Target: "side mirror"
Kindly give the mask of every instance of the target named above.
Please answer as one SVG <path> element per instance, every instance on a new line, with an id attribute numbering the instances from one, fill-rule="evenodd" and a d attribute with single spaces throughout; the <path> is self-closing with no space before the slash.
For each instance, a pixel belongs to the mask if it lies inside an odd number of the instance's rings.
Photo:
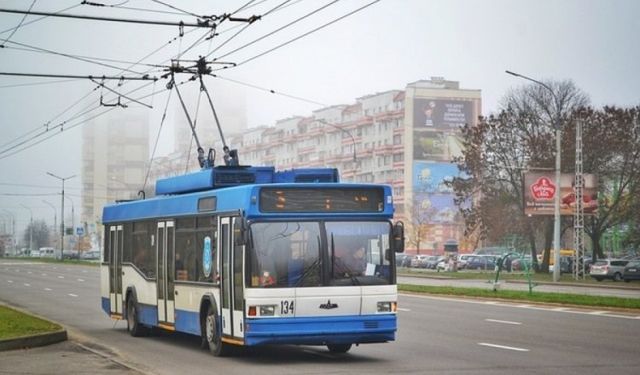
<path id="1" fill-rule="evenodd" d="M 233 228 L 234 244 L 237 246 L 243 246 L 247 244 L 248 240 L 248 225 L 246 219 L 242 217 L 236 217 L 233 219 L 234 223 Z"/>
<path id="2" fill-rule="evenodd" d="M 396 253 L 400 253 L 404 252 L 404 245 L 405 241 L 404 232 L 404 226 L 403 222 L 399 221 L 393 226 L 392 233 L 392 247 Z"/>

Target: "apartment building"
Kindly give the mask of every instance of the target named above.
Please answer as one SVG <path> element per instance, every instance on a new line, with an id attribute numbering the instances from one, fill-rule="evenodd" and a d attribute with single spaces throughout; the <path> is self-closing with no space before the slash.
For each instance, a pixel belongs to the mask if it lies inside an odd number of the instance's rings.
<path id="1" fill-rule="evenodd" d="M 397 219 L 405 222 L 409 239 L 408 252 L 441 253 L 445 241 L 456 240 L 462 249 L 468 246 L 464 237 L 464 225 L 454 201 L 454 194 L 445 182 L 458 174 L 458 168 L 451 160 L 462 153 L 460 130 L 466 123 L 474 127 L 481 112 L 481 90 L 460 89 L 459 82 L 434 77 L 407 84 L 404 90 L 390 90 L 356 98 L 354 103 L 333 105 L 313 111 L 310 116 L 297 116 L 278 120 L 274 125 L 249 128 L 226 138 L 227 144 L 239 150 L 240 165 L 273 165 L 279 170 L 309 167 L 330 167 L 339 169 L 342 182 L 383 183 L 392 186 Z M 195 148 L 191 148 L 190 157 L 182 150 L 165 160 L 157 160 L 158 176 L 175 174 L 185 170 L 185 160 L 195 161 Z M 214 149 L 223 150 L 218 136 Z M 216 164 L 223 163 L 219 154 Z"/>
<path id="2" fill-rule="evenodd" d="M 83 161 L 81 173 L 82 185 L 82 206 L 81 223 L 87 223 L 89 232 L 98 231 L 104 205 L 115 200 L 134 199 L 142 188 L 144 184 L 149 157 L 149 139 L 148 112 L 142 109 L 128 108 L 122 111 L 113 111 L 107 116 L 98 117 L 83 127 L 82 142 L 82 151 Z"/>

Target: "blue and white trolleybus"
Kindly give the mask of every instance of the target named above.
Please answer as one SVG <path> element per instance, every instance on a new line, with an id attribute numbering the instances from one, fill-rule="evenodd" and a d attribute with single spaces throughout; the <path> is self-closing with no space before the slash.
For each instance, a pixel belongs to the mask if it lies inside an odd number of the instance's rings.
<path id="1" fill-rule="evenodd" d="M 158 180 L 154 198 L 114 203 L 104 208 L 105 243 L 101 274 L 102 309 L 113 318 L 126 320 L 129 332 L 134 336 L 143 335 L 152 327 L 198 335 L 215 355 L 226 355 L 232 347 L 277 344 L 325 345 L 333 352 L 346 352 L 355 344 L 393 342 L 397 329 L 397 294 L 394 252 L 403 252 L 404 233 L 401 223 L 391 223 L 394 211 L 391 188 L 385 185 L 340 183 L 336 169 L 297 169 L 278 172 L 270 167 L 217 166 L 182 176 Z"/>

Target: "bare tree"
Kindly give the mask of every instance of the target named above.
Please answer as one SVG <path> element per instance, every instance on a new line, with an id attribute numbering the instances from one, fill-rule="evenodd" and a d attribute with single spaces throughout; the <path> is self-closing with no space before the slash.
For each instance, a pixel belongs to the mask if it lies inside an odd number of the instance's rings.
<path id="1" fill-rule="evenodd" d="M 570 81 L 546 81 L 546 85 L 553 90 L 554 95 L 542 86 L 531 84 L 509 91 L 501 101 L 501 110 L 497 115 L 481 118 L 477 126 L 463 128 L 464 151 L 462 156 L 456 160 L 460 169 L 467 176 L 454 179 L 453 184 L 457 202 L 460 207 L 463 202 L 473 201 L 472 207 L 461 209 L 466 224 L 467 234 L 478 230 L 482 238 L 495 239 L 510 233 L 520 235 L 528 239 L 532 260 L 537 268 L 537 243 L 541 233 L 547 253 L 543 259 L 543 271 L 548 270 L 548 261 L 553 229 L 552 218 L 527 218 L 523 213 L 522 191 L 524 170 L 530 168 L 554 168 L 554 127 L 557 122 L 564 130 L 573 111 L 588 103 L 588 97 Z"/>
<path id="2" fill-rule="evenodd" d="M 409 218 L 408 237 L 407 242 L 412 245 L 415 246 L 417 254 L 420 254 L 421 245 L 427 242 L 426 236 L 429 232 L 429 226 L 430 218 L 433 214 L 433 208 L 425 207 L 421 207 L 421 205 L 416 202 L 408 206 Z"/>

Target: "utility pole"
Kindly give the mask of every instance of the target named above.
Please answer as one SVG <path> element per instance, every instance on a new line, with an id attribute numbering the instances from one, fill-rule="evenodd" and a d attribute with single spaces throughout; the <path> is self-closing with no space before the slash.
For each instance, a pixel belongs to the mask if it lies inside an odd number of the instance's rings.
<path id="1" fill-rule="evenodd" d="M 61 196 L 61 220 L 60 243 L 60 261 L 63 257 L 64 241 L 64 185 L 65 181 L 72 178 L 77 175 L 73 175 L 68 177 L 61 177 L 49 172 L 45 172 L 49 175 L 62 181 L 62 185 Z"/>
<path id="2" fill-rule="evenodd" d="M 583 199 L 584 187 L 583 164 L 582 120 L 578 120 L 576 124 L 576 148 L 575 171 L 575 179 L 574 192 L 575 196 L 574 231 L 574 249 L 575 249 L 573 265 L 573 272 L 575 280 L 584 279 L 585 275 L 584 258 L 584 210 Z"/>
<path id="3" fill-rule="evenodd" d="M 30 215 L 29 234 L 29 251 L 30 253 L 33 249 L 33 216 L 32 211 L 30 208 L 23 204 L 21 204 L 21 206 L 30 211 Z"/>

